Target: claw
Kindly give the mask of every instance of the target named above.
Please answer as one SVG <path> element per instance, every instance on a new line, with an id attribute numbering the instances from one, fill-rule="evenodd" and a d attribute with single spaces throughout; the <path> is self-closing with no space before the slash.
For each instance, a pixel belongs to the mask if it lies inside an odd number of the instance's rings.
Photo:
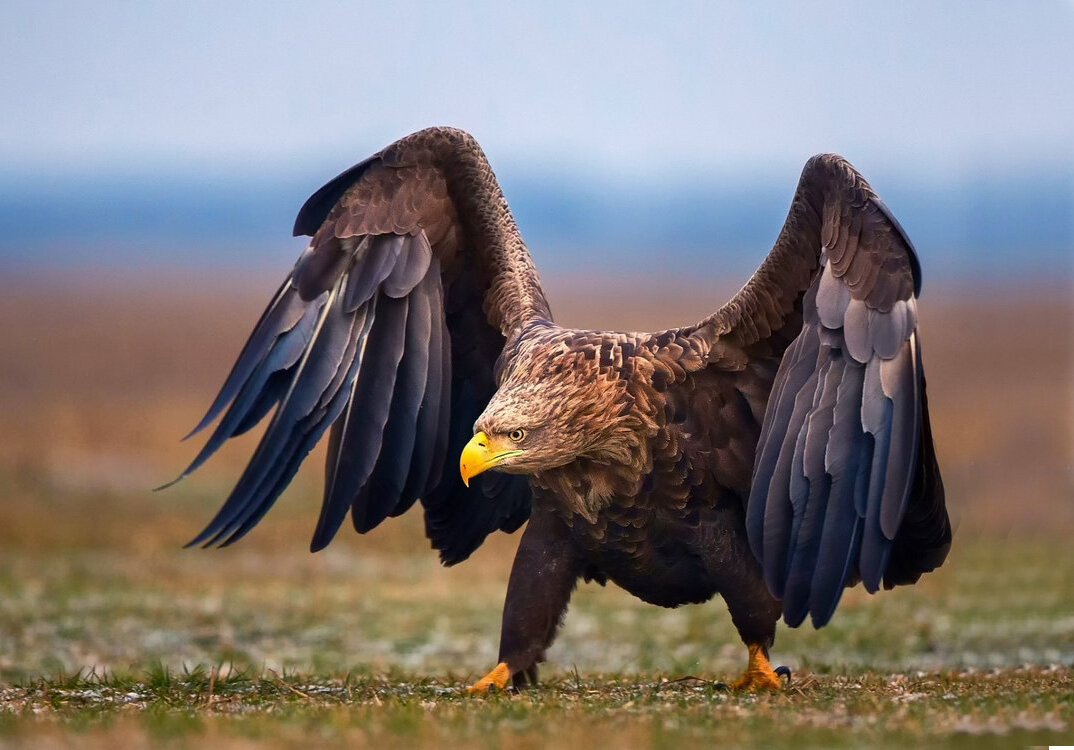
<path id="1" fill-rule="evenodd" d="M 782 665 L 775 668 L 774 672 L 777 676 L 785 678 L 788 685 L 792 684 L 792 676 L 793 674 L 791 669 L 784 665 Z"/>
<path id="2" fill-rule="evenodd" d="M 520 671 L 513 675 L 511 682 L 511 688 L 516 691 L 519 691 L 533 687 L 538 684 L 538 668 L 535 663 L 528 668 Z"/>

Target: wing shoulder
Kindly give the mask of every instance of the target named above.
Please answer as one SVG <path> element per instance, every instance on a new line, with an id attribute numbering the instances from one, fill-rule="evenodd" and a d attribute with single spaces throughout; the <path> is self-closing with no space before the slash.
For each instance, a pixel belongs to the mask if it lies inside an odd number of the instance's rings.
<path id="1" fill-rule="evenodd" d="M 915 249 L 903 229 L 866 180 L 843 158 L 832 153 L 813 156 L 805 165 L 784 224 L 769 254 L 743 288 L 716 312 L 691 328 L 690 333 L 706 343 L 717 360 L 731 347 L 747 347 L 799 323 L 803 296 L 816 276 L 824 253 L 833 277 L 841 282 L 841 288 L 872 309 L 887 312 L 894 303 L 920 294 L 921 275 Z"/>

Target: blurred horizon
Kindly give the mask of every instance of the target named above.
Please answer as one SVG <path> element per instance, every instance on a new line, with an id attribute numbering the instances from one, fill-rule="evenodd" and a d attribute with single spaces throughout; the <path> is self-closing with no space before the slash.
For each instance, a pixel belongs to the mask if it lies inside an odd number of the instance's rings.
<path id="1" fill-rule="evenodd" d="M 152 174 L 69 176 L 53 180 L 0 175 L 0 269 L 23 270 L 167 268 L 186 267 L 206 269 L 248 268 L 285 269 L 306 243 L 291 237 L 291 223 L 300 203 L 322 183 L 285 173 L 258 179 L 248 174 L 184 175 Z M 508 200 L 541 271 L 552 274 L 589 271 L 613 264 L 620 272 L 657 271 L 670 276 L 691 276 L 699 262 L 741 278 L 761 262 L 780 229 L 799 173 L 719 176 L 691 181 L 672 178 L 658 184 L 618 183 L 602 174 L 559 179 L 536 168 L 510 166 L 499 171 Z M 1006 175 L 981 170 L 976 176 L 954 177 L 946 184 L 865 173 L 914 240 L 929 279 L 944 282 L 985 282 L 1001 277 L 1014 281 L 1074 279 L 1074 172 L 1044 171 Z M 333 172 L 315 178 L 326 182 Z"/>

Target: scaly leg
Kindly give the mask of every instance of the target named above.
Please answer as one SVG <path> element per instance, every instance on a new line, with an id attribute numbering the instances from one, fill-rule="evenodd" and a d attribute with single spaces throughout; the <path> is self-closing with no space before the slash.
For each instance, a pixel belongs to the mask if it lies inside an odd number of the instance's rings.
<path id="1" fill-rule="evenodd" d="M 553 641 L 580 573 L 581 568 L 567 529 L 561 520 L 550 512 L 535 508 L 519 545 L 509 580 L 503 614 L 498 664 L 484 677 L 467 689 L 470 694 L 482 694 L 494 689 L 504 689 L 513 677 L 515 688 L 536 683 L 537 664 L 544 659 L 544 653 Z"/>
<path id="2" fill-rule="evenodd" d="M 764 581 L 760 567 L 745 541 L 745 530 L 734 539 L 735 551 L 732 565 L 724 562 L 718 572 L 727 577 L 720 581 L 720 587 L 737 631 L 748 649 L 749 659 L 747 667 L 741 676 L 730 684 L 730 689 L 743 691 L 778 690 L 782 686 L 778 676 L 782 673 L 790 680 L 790 671 L 783 667 L 774 670 L 768 659 L 768 649 L 773 645 L 777 621 L 781 614 L 781 603 L 770 594 Z"/>

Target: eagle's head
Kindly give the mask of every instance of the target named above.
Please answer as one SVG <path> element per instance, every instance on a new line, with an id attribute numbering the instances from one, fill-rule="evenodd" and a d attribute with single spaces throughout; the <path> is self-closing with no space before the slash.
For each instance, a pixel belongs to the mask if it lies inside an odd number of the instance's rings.
<path id="1" fill-rule="evenodd" d="M 464 482 L 489 469 L 515 474 L 536 474 L 563 466 L 582 458 L 608 463 L 637 461 L 638 427 L 631 379 L 635 372 L 635 347 L 622 335 L 557 330 L 554 335 L 548 335 L 519 347 L 501 375 L 501 385 L 474 424 L 474 435 L 460 456 L 460 471 Z"/>

